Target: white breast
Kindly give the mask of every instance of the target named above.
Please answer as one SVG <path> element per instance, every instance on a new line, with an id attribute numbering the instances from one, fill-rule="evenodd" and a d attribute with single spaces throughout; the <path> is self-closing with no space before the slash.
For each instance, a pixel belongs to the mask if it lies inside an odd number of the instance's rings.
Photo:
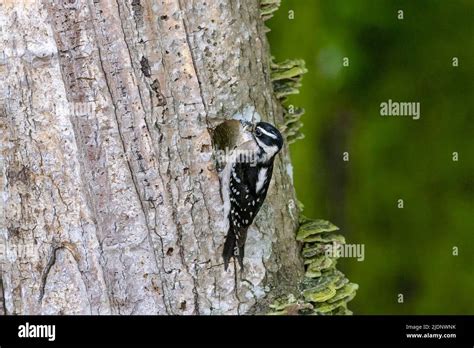
<path id="1" fill-rule="evenodd" d="M 267 178 L 267 168 L 261 168 L 258 173 L 258 176 L 256 186 L 256 193 L 257 193 L 261 190 L 264 185 Z"/>

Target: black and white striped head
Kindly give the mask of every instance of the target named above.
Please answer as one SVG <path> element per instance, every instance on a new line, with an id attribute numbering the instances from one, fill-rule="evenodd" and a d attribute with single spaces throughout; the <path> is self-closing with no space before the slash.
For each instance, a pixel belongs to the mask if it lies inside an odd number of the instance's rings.
<path id="1" fill-rule="evenodd" d="M 276 127 L 268 123 L 264 122 L 260 122 L 256 124 L 253 134 L 259 147 L 263 153 L 261 159 L 262 162 L 266 162 L 272 159 L 281 149 L 283 145 L 283 138 L 281 134 Z"/>

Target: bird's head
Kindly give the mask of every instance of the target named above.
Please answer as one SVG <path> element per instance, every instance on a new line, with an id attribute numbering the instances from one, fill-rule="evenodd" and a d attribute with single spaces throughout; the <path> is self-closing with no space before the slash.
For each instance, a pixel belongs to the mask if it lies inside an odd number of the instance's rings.
<path id="1" fill-rule="evenodd" d="M 253 134 L 256 142 L 263 153 L 262 162 L 266 162 L 272 160 L 276 154 L 280 151 L 283 146 L 283 138 L 281 134 L 278 129 L 269 123 L 264 122 L 260 122 L 255 125 L 253 130 Z"/>

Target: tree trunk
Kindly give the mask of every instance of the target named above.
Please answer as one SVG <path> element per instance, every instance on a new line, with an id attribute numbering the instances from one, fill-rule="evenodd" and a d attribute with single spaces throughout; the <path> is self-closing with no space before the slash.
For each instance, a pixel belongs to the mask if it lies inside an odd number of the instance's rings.
<path id="1" fill-rule="evenodd" d="M 255 109 L 263 119 L 278 125 L 282 122 L 282 109 L 274 97 L 270 77 L 270 55 L 257 0 L 128 0 L 124 1 L 70 0 L 66 1 L 4 1 L 0 8 L 1 33 L 0 84 L 1 175 L 2 200 L 0 254 L 3 260 L 0 287 L 0 311 L 10 314 L 237 314 L 266 312 L 268 303 L 277 295 L 293 291 L 303 273 L 300 249 L 294 237 L 298 218 L 287 148 L 278 156 L 268 198 L 249 232 L 244 271 L 231 267 L 225 272 L 221 256 L 226 231 L 218 176 L 213 156 L 212 129 L 238 112 Z"/>

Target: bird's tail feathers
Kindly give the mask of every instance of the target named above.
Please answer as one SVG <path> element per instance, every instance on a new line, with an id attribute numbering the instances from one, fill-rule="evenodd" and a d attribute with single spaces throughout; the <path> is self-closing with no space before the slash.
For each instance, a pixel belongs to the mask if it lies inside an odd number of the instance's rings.
<path id="1" fill-rule="evenodd" d="M 234 256 L 238 261 L 242 270 L 244 266 L 243 263 L 245 244 L 247 233 L 247 228 L 241 227 L 242 228 L 237 228 L 231 225 L 228 232 L 224 246 L 223 252 L 224 266 L 225 270 L 227 270 L 230 259 Z"/>
<path id="2" fill-rule="evenodd" d="M 223 253 L 224 265 L 225 270 L 227 270 L 230 260 L 234 255 L 234 250 L 236 242 L 235 235 L 232 231 L 233 230 L 229 229 L 224 245 Z"/>

